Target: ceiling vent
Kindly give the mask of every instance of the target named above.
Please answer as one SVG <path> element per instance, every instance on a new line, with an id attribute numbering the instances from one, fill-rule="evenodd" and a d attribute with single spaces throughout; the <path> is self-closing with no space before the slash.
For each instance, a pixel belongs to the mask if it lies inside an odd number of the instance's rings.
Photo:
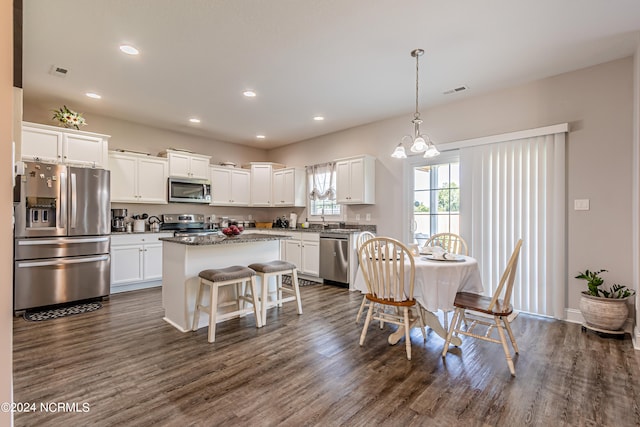
<path id="1" fill-rule="evenodd" d="M 444 91 L 443 94 L 447 95 L 450 94 L 461 92 L 469 89 L 470 88 L 466 85 L 462 85 L 452 89 Z"/>
<path id="2" fill-rule="evenodd" d="M 64 78 L 67 74 L 68 73 L 68 69 L 54 65 L 52 65 L 52 66 L 49 73 L 56 76 Z"/>

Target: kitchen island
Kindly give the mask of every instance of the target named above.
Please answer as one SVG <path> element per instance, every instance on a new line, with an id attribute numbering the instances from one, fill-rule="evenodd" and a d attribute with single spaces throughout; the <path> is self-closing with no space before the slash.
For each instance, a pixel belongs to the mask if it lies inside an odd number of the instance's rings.
<path id="1" fill-rule="evenodd" d="M 290 239 L 290 236 L 245 233 L 239 236 L 229 237 L 216 235 L 181 237 L 168 237 L 159 239 L 163 242 L 162 291 L 162 301 L 165 314 L 164 320 L 184 333 L 191 330 L 196 298 L 199 282 L 198 273 L 203 270 L 214 268 L 224 268 L 236 265 L 247 266 L 252 263 L 273 261 L 280 259 L 280 240 Z M 223 303 L 235 298 L 233 286 L 220 289 L 219 302 Z M 198 328 L 208 326 L 207 316 L 200 316 Z M 225 307 L 219 309 L 219 313 L 225 313 Z M 269 286 L 275 286 L 275 282 Z"/>

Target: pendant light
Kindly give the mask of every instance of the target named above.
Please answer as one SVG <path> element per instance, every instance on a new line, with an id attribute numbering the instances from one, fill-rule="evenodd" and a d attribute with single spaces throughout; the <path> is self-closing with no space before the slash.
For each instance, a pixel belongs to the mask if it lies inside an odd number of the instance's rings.
<path id="1" fill-rule="evenodd" d="M 424 152 L 424 157 L 427 158 L 434 157 L 440 154 L 440 153 L 427 135 L 421 133 L 420 126 L 423 122 L 420 117 L 420 114 L 418 110 L 419 100 L 419 57 L 424 54 L 424 49 L 416 49 L 411 52 L 411 56 L 416 58 L 416 95 L 414 119 L 411 121 L 414 125 L 414 136 L 405 135 L 395 149 L 391 156 L 395 158 L 406 158 L 407 156 L 404 145 L 405 142 L 410 143 L 410 149 L 411 153 L 420 153 Z"/>

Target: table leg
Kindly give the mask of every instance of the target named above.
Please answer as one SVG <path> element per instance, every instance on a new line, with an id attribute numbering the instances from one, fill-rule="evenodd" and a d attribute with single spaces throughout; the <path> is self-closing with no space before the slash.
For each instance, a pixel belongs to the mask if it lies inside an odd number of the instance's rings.
<path id="1" fill-rule="evenodd" d="M 437 316 L 433 313 L 427 310 L 422 310 L 423 316 L 426 326 L 432 329 L 437 335 L 446 340 L 447 335 L 447 331 L 443 327 L 440 322 Z M 388 337 L 388 343 L 391 345 L 395 345 L 404 335 L 404 327 L 400 326 L 397 331 L 392 334 Z M 455 346 L 459 346 L 463 343 L 460 338 L 461 337 L 453 336 L 451 340 L 451 344 Z M 417 320 L 413 320 L 415 321 L 411 324 L 411 328 L 415 324 Z"/>

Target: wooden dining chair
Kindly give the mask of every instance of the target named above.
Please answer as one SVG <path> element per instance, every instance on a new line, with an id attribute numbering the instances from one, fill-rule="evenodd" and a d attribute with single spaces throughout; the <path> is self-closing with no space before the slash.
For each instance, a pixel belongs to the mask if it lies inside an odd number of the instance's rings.
<path id="1" fill-rule="evenodd" d="M 455 254 L 459 254 L 467 256 L 469 255 L 468 251 L 468 247 L 466 242 L 461 236 L 454 233 L 439 233 L 431 236 L 425 243 L 423 247 L 434 246 L 439 246 L 443 248 L 446 252 Z"/>
<path id="2" fill-rule="evenodd" d="M 466 241 L 461 236 L 454 233 L 439 233 L 431 236 L 425 243 L 423 247 L 432 246 L 438 246 L 443 248 L 446 252 L 456 254 L 468 256 L 468 247 Z M 443 325 L 445 330 L 448 330 L 448 319 L 450 311 L 443 311 Z"/>
<path id="3" fill-rule="evenodd" d="M 367 231 L 363 231 L 358 235 L 356 247 L 358 253 L 363 243 L 375 237 L 374 233 Z M 356 323 L 358 323 L 364 310 L 368 305 L 366 296 L 363 297 L 361 304 L 356 317 Z"/>
<path id="4" fill-rule="evenodd" d="M 512 293 L 522 241 L 521 238 L 516 244 L 508 263 L 493 297 L 489 297 L 467 292 L 458 292 L 454 302 L 455 310 L 452 322 L 452 326 L 448 333 L 442 354 L 444 358 L 448 351 L 451 339 L 454 333 L 476 338 L 495 343 L 502 344 L 511 375 L 515 377 L 515 369 L 503 328 L 507 331 L 516 355 L 519 351 L 507 317 L 514 311 L 511 303 Z M 478 324 L 488 327 L 484 335 L 478 335 L 472 331 Z M 468 324 L 464 330 L 461 327 L 463 316 L 467 319 Z M 499 339 L 493 338 L 491 334 L 494 328 L 498 331 Z M 472 316 L 478 314 L 483 317 Z"/>
<path id="5" fill-rule="evenodd" d="M 411 349 L 410 330 L 413 323 L 418 320 L 425 342 L 426 336 L 422 314 L 413 296 L 415 280 L 415 264 L 412 252 L 402 243 L 394 239 L 386 237 L 375 237 L 364 242 L 358 251 L 360 266 L 368 291 L 365 297 L 369 302 L 369 306 L 360 339 L 360 347 L 364 344 L 368 328 L 372 319 L 379 320 L 382 324 L 391 323 L 405 328 L 405 335 L 407 359 L 411 361 Z M 405 264 L 409 265 L 408 272 Z M 417 310 L 411 310 L 414 306 Z"/>

